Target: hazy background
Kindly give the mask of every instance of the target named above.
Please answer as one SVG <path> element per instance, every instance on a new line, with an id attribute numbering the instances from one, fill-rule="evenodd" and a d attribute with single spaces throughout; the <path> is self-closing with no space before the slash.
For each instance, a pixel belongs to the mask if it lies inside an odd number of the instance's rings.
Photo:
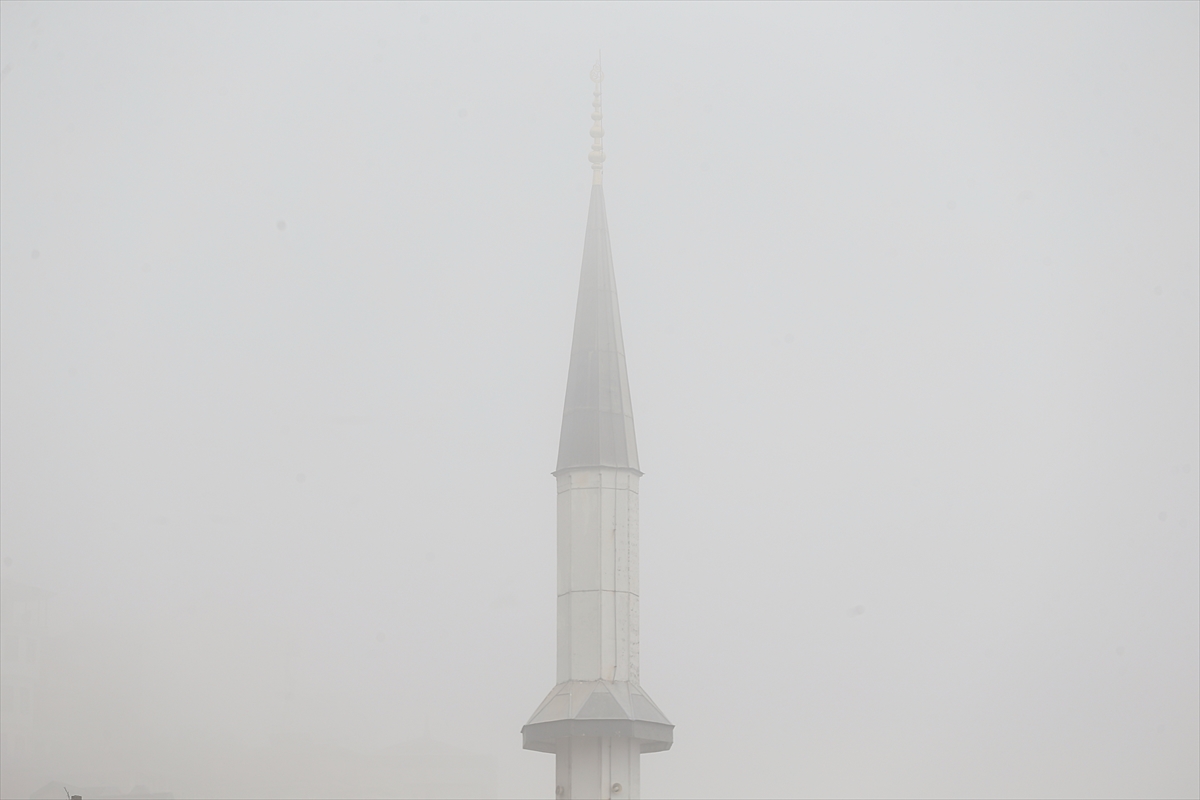
<path id="1" fill-rule="evenodd" d="M 589 187 L 590 66 L 604 48 L 607 199 L 642 462 L 642 683 L 677 726 L 674 749 L 642 759 L 645 796 L 1196 796 L 1200 791 L 1200 285 L 1200 4 L 132 4 L 3 2 L 1 138 L 2 582 L 53 592 L 33 721 L 43 755 L 3 761 L 4 794 L 22 797 L 49 780 L 235 798 L 283 792 L 289 776 L 427 737 L 492 760 L 499 796 L 553 796 L 553 758 L 521 749 L 520 728 L 554 683 L 554 468 Z M 351 794 L 333 765 L 321 779 Z"/>

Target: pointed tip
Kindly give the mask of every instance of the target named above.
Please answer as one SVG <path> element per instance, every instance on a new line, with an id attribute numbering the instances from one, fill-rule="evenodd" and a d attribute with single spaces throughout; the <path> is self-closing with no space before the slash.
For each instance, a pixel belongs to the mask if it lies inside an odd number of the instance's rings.
<path id="1" fill-rule="evenodd" d="M 594 172 L 593 185 L 602 184 L 602 170 L 606 156 L 603 150 L 603 140 L 604 132 L 603 128 L 602 95 L 601 85 L 604 77 L 598 52 L 597 61 L 591 71 L 590 76 L 595 85 L 594 92 L 591 135 L 593 139 L 593 143 L 589 157 Z"/>

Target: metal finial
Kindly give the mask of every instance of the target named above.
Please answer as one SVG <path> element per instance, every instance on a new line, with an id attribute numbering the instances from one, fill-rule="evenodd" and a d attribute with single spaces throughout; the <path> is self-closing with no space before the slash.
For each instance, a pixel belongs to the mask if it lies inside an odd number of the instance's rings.
<path id="1" fill-rule="evenodd" d="M 597 61 L 591 71 L 590 76 L 595 85 L 594 92 L 591 135 L 594 140 L 589 157 L 594 173 L 593 184 L 602 184 L 602 168 L 606 157 L 603 151 L 603 138 L 604 134 L 602 123 L 601 85 L 604 77 L 602 70 L 600 57 L 598 53 Z"/>

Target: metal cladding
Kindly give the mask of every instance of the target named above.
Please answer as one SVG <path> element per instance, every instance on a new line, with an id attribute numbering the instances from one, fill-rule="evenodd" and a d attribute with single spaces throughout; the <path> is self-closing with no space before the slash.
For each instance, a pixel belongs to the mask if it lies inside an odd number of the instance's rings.
<path id="1" fill-rule="evenodd" d="M 592 188 L 577 304 L 575 325 L 560 439 L 557 471 L 579 467 L 609 467 L 639 470 L 635 433 L 606 212 L 602 185 L 594 184 Z"/>

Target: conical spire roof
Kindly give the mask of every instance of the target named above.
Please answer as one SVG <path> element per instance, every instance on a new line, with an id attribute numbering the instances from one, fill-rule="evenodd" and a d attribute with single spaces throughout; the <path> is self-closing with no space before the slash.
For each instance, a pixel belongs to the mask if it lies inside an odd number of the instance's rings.
<path id="1" fill-rule="evenodd" d="M 592 186 L 561 435 L 557 470 L 579 467 L 603 466 L 638 469 L 639 465 L 607 219 L 602 184 Z"/>

